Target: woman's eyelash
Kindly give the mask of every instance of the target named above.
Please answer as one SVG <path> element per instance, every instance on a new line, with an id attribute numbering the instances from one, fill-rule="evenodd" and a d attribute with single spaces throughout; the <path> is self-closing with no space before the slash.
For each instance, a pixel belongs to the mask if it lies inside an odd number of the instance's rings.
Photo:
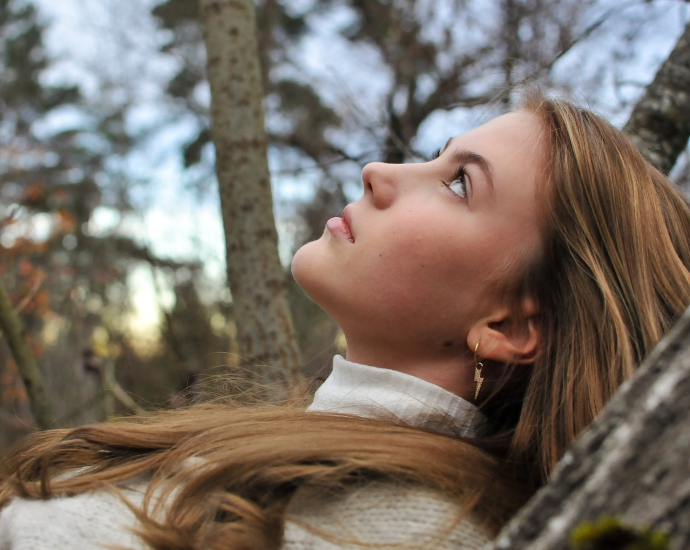
<path id="1" fill-rule="evenodd" d="M 450 191 L 464 199 L 466 198 L 467 190 L 465 166 L 464 164 L 459 166 L 453 178 L 450 183 L 442 180 L 441 181 Z M 429 161 L 433 161 L 439 157 L 442 149 L 436 149 L 429 158 Z M 460 189 L 456 191 L 455 186 L 456 182 L 459 182 Z"/>
<path id="2" fill-rule="evenodd" d="M 466 177 L 465 165 L 461 165 L 453 177 L 454 178 L 450 181 L 453 182 L 459 180 L 460 180 L 464 181 Z M 445 181 L 441 180 L 444 184 L 444 185 L 448 186 L 449 184 Z"/>
<path id="3" fill-rule="evenodd" d="M 466 177 L 465 166 L 463 165 L 458 168 L 458 169 L 451 183 L 448 183 L 442 180 L 441 181 L 450 191 L 462 198 L 466 200 L 467 194 L 467 190 Z M 459 192 L 454 189 L 456 182 L 459 182 L 461 189 Z"/>

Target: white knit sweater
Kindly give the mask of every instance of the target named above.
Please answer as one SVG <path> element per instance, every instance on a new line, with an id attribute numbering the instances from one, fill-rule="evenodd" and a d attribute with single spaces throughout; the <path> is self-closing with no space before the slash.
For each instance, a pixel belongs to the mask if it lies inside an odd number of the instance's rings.
<path id="1" fill-rule="evenodd" d="M 284 535 L 283 550 L 344 550 L 365 548 L 367 544 L 382 548 L 421 548 L 469 550 L 481 548 L 490 539 L 487 531 L 469 515 L 457 523 L 458 507 L 441 494 L 423 487 L 394 485 L 387 483 L 368 483 L 338 496 L 324 495 L 309 489 L 299 490 L 290 504 Z M 476 435 L 483 427 L 484 419 L 472 404 L 439 387 L 411 376 L 394 371 L 356 364 L 335 356 L 333 372 L 317 392 L 313 403 L 308 410 L 343 413 L 369 417 L 391 418 L 446 433 Z M 115 546 L 138 550 L 145 548 L 141 540 L 132 533 L 136 520 L 130 509 L 117 496 L 102 490 L 70 497 L 56 498 L 45 501 L 15 499 L 0 513 L 0 550 L 92 550 Z M 139 504 L 146 489 L 144 480 L 130 484 L 124 493 L 133 504 Z"/>

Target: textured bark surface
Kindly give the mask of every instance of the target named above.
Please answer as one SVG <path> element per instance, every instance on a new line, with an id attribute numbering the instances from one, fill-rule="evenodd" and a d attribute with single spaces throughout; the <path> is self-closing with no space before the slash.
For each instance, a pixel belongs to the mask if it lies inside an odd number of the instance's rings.
<path id="1" fill-rule="evenodd" d="M 690 405 L 690 309 L 661 342 L 632 379 L 622 387 L 597 420 L 575 443 L 559 464 L 550 481 L 504 529 L 491 549 L 550 550 L 571 550 L 567 538 L 574 528 L 584 521 L 593 521 L 605 516 L 614 516 L 632 525 L 665 531 L 670 537 L 671 549 L 677 550 L 690 548 Z"/>
<path id="2" fill-rule="evenodd" d="M 208 75 L 212 98 L 212 132 L 216 153 L 216 165 L 226 243 L 227 274 L 231 290 L 240 351 L 244 360 L 259 369 L 265 382 L 277 382 L 287 389 L 300 380 L 300 360 L 287 298 L 286 279 L 279 258 L 267 156 L 267 143 L 262 105 L 263 91 L 258 53 L 254 7 L 251 0 L 200 0 L 208 62 Z"/>
<path id="3" fill-rule="evenodd" d="M 2 281 L 0 281 L 0 328 L 6 338 L 26 390 L 33 416 L 38 428 L 43 430 L 52 426 L 53 418 L 51 404 L 42 377 L 28 343 L 24 337 L 23 330 L 19 319 L 15 313 L 10 299 Z"/>
<path id="4" fill-rule="evenodd" d="M 623 130 L 639 150 L 654 164 L 666 174 L 672 169 L 678 157 L 687 145 L 690 134 L 690 23 L 672 51 L 635 107 Z"/>

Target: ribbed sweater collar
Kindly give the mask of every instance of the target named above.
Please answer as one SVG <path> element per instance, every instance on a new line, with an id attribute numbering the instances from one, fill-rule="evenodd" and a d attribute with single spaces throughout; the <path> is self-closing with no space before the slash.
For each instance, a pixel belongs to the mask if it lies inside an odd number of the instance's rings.
<path id="1" fill-rule="evenodd" d="M 332 372 L 316 393 L 312 404 L 308 407 L 307 411 L 340 413 L 372 418 L 391 419 L 448 435 L 459 437 L 476 437 L 485 433 L 486 419 L 476 406 L 464 399 L 434 384 L 398 371 L 354 363 L 337 354 L 334 358 Z"/>

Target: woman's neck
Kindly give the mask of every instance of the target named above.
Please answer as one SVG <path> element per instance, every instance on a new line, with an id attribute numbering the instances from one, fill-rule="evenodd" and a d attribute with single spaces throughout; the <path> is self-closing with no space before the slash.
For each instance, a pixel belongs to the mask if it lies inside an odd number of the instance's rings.
<path id="1" fill-rule="evenodd" d="M 472 401 L 475 393 L 474 370 L 474 361 L 472 355 L 457 351 L 442 351 L 436 356 L 417 353 L 413 350 L 402 347 L 395 349 L 359 345 L 355 342 L 348 341 L 346 359 L 355 363 L 374 366 L 397 371 L 413 376 L 436 385 L 467 400 Z"/>

